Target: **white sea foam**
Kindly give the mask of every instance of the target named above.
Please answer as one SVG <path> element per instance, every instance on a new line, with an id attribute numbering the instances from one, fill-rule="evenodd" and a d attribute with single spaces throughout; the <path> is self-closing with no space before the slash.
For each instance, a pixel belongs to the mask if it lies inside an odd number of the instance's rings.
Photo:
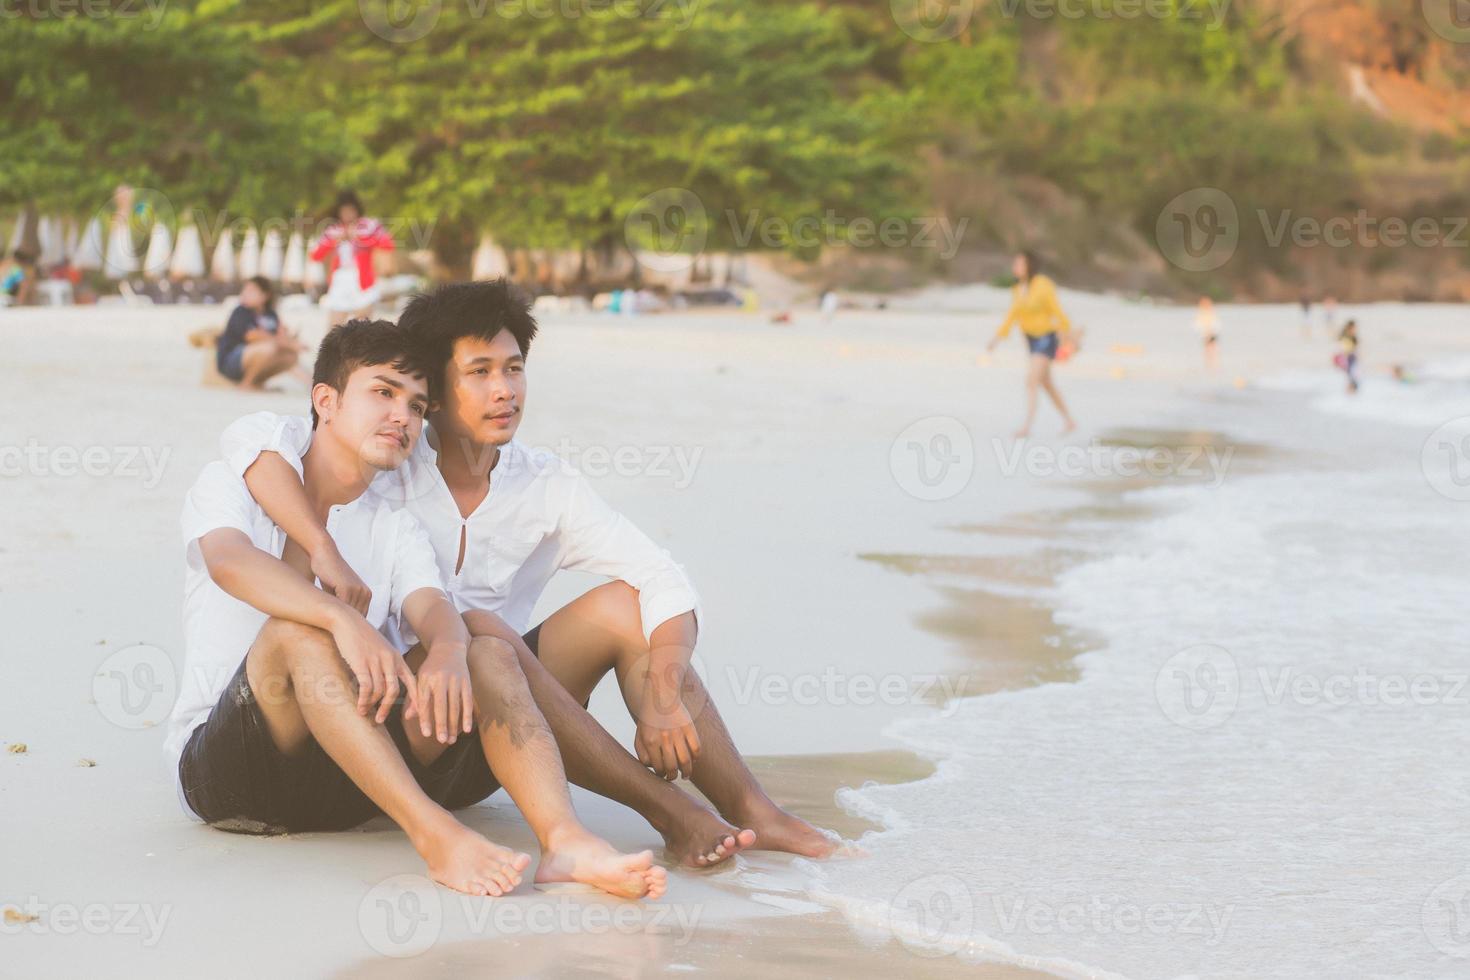
<path id="1" fill-rule="evenodd" d="M 935 775 L 918 783 L 845 790 L 842 803 L 890 828 L 863 840 L 870 859 L 828 864 L 813 891 L 846 911 L 862 933 L 895 936 L 917 956 L 961 955 L 1031 964 L 1065 976 L 1284 978 L 1371 976 L 1465 976 L 1470 968 L 1470 620 L 1463 611 L 1470 592 L 1470 505 L 1437 492 L 1411 452 L 1390 452 L 1340 471 L 1305 470 L 1233 480 L 1216 489 L 1170 485 L 1133 495 L 1159 515 L 1121 533 L 1111 553 L 1062 573 L 1051 596 L 1059 619 L 1107 640 L 1081 657 L 1081 680 L 966 700 L 949 715 L 897 725 L 899 740 L 942 761 Z M 1360 398 L 1392 421 L 1433 420 L 1451 377 L 1406 386 L 1402 404 Z M 1406 427 L 1403 448 L 1413 450 L 1424 437 Z M 1340 411 L 1325 390 L 1314 399 L 1327 412 Z"/>

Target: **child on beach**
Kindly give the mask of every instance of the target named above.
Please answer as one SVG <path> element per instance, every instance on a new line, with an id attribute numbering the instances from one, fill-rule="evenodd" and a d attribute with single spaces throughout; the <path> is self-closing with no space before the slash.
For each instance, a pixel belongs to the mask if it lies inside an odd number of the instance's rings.
<path id="1" fill-rule="evenodd" d="M 1218 368 L 1218 342 L 1219 324 L 1218 317 L 1210 297 L 1206 296 L 1199 300 L 1195 321 L 1195 326 L 1201 336 L 1204 348 L 1205 365 L 1207 370 L 1213 372 Z"/>
<path id="2" fill-rule="evenodd" d="M 1347 394 L 1356 394 L 1360 386 L 1356 373 L 1358 357 L 1358 338 L 1356 320 L 1349 319 L 1339 336 L 1339 343 L 1342 349 L 1334 358 L 1334 363 L 1347 376 Z"/>

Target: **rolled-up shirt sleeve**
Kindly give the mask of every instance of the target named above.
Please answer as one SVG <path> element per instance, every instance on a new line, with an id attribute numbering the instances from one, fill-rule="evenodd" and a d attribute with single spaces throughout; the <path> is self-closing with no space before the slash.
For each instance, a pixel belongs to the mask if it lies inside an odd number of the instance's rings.
<path id="1" fill-rule="evenodd" d="M 409 596 L 422 589 L 433 589 L 447 595 L 428 534 L 421 524 L 408 512 L 400 510 L 391 514 L 394 525 L 394 555 L 389 598 L 389 614 L 404 648 L 410 648 L 419 641 L 418 635 L 403 614 L 403 606 Z"/>
<path id="2" fill-rule="evenodd" d="M 220 436 L 221 456 L 233 473 L 241 477 L 264 451 L 276 452 L 292 466 L 299 475 L 303 474 L 302 458 L 310 445 L 311 431 L 309 420 L 301 417 L 262 411 L 243 416 L 228 426 Z"/>
<path id="3" fill-rule="evenodd" d="M 697 593 L 681 565 L 624 516 L 608 505 L 579 473 L 566 476 L 566 498 L 560 510 L 557 531 L 560 544 L 558 567 L 583 571 L 625 581 L 638 592 L 644 638 L 648 640 L 659 625 L 686 612 L 693 612 L 702 631 L 706 624 Z"/>

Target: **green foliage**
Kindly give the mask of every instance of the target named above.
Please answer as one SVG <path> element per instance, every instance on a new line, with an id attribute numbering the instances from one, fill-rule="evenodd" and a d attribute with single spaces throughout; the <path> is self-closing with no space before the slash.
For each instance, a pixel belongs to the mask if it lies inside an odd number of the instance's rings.
<path id="1" fill-rule="evenodd" d="M 146 16 L 74 16 L 0 20 L 0 104 L 6 105 L 0 143 L 4 180 L 0 182 L 0 201 L 12 205 L 33 201 L 42 209 L 85 213 L 105 205 L 118 183 L 163 191 L 176 207 L 233 208 L 247 213 L 288 209 L 321 166 L 341 146 L 318 112 L 277 113 L 264 106 L 252 81 L 262 66 L 238 32 L 200 8 L 173 2 L 156 19 Z"/>

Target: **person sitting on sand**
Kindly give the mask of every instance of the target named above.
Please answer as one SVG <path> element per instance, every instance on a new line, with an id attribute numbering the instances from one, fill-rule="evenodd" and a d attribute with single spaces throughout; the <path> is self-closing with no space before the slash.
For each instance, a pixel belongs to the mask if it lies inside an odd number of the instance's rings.
<path id="1" fill-rule="evenodd" d="M 1063 434 L 1069 433 L 1077 427 L 1052 379 L 1051 368 L 1060 347 L 1059 333 L 1066 336 L 1071 330 L 1070 322 L 1060 308 L 1054 283 L 1039 271 L 1039 261 L 1032 252 L 1021 252 L 1014 257 L 1012 269 L 1017 281 L 1013 288 L 1012 305 L 1005 319 L 986 348 L 990 352 L 1008 335 L 1013 325 L 1019 323 L 1026 340 L 1030 356 L 1026 376 L 1026 419 L 1015 435 L 1020 439 L 1028 436 L 1036 414 L 1039 388 L 1046 392 L 1064 420 Z"/>
<path id="2" fill-rule="evenodd" d="M 750 772 L 690 662 L 702 619 L 696 593 L 680 565 L 595 493 L 588 482 L 552 453 L 529 449 L 514 438 L 527 403 L 526 356 L 538 328 L 527 303 L 503 280 L 446 285 L 412 300 L 399 321 L 427 351 L 440 383 L 425 439 L 399 471 L 378 477 L 380 493 L 412 512 L 428 530 L 446 584 L 473 635 L 497 637 L 513 645 L 533 695 L 552 726 L 572 781 L 638 811 L 661 833 L 672 855 L 689 867 L 709 866 L 751 846 L 824 858 L 837 847 L 830 836 L 775 805 Z M 305 496 L 294 466 L 311 433 L 304 419 L 257 413 L 233 423 L 221 441 L 226 458 L 238 459 L 254 497 L 289 535 L 309 545 L 313 569 L 325 586 L 360 603 L 369 591 L 331 546 Z M 585 710 L 592 690 L 612 671 L 636 723 L 635 759 Z M 560 569 L 586 571 L 615 580 L 592 589 L 528 630 L 533 609 L 552 576 Z M 718 815 L 671 784 L 680 774 L 690 779 L 718 811 Z"/>
<path id="3" fill-rule="evenodd" d="M 305 347 L 280 321 L 273 307 L 274 290 L 269 280 L 262 276 L 255 276 L 245 282 L 241 289 L 238 306 L 231 314 L 217 342 L 216 364 L 220 373 L 243 388 L 261 390 L 268 379 L 295 367 Z"/>
<path id="4" fill-rule="evenodd" d="M 309 560 L 255 503 L 241 475 L 223 460 L 207 465 L 186 497 L 181 523 L 187 558 L 184 617 L 187 651 L 181 687 L 165 744 L 185 812 L 219 829 L 246 834 L 343 831 L 385 813 L 405 831 L 436 881 L 469 895 L 502 895 L 516 888 L 531 858 L 494 844 L 457 821 L 448 811 L 481 800 L 502 783 L 537 835 L 542 851 L 536 882 L 577 881 L 623 897 L 660 896 L 667 879 L 648 851 L 624 855 L 587 831 L 575 817 L 555 740 L 527 691 L 510 644 L 488 637 L 472 638 L 443 589 L 432 546 L 411 512 L 394 508 L 370 489 L 371 475 L 397 467 L 416 448 L 429 402 L 425 368 L 409 354 L 403 330 L 390 322 L 359 320 L 334 329 L 326 337 L 315 362 L 310 445 L 298 460 L 306 498 L 339 552 L 359 569 L 374 593 L 363 613 L 315 586 Z M 417 645 L 403 657 L 380 630 L 416 635 Z M 466 737 L 451 744 L 446 729 Z"/>
<path id="5" fill-rule="evenodd" d="M 0 274 L 0 295 L 4 296 L 7 305 L 22 306 L 31 305 L 34 301 L 34 296 L 39 275 L 35 255 L 23 249 L 18 249 L 13 252 L 11 260 Z"/>

